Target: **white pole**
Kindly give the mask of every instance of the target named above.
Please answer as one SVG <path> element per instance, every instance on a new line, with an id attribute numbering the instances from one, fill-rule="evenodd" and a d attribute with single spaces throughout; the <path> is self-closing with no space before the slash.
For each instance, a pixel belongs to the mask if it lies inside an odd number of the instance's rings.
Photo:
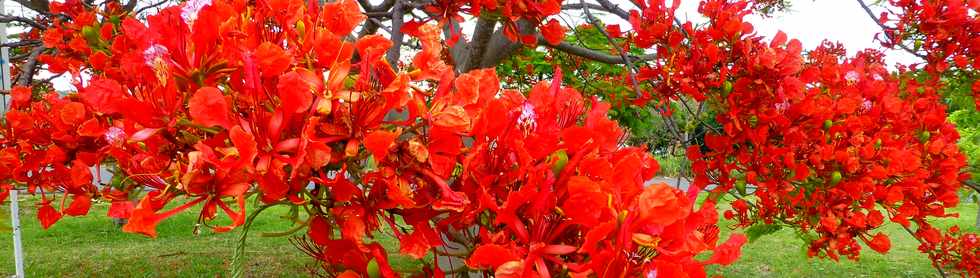
<path id="1" fill-rule="evenodd" d="M 24 260 L 21 236 L 21 230 L 19 220 L 19 207 L 18 190 L 13 189 L 10 191 L 11 213 L 11 217 L 13 232 L 14 255 L 16 272 L 15 277 L 20 278 L 25 278 L 24 267 Z"/>
<path id="2" fill-rule="evenodd" d="M 10 194 L 11 220 L 13 232 L 14 255 L 15 263 L 15 277 L 20 278 L 25 278 L 24 265 L 24 260 L 19 217 L 19 198 L 17 189 L 11 189 Z M 0 77 L 0 89 L 9 94 L 11 87 L 9 56 L 9 52 L 7 46 L 0 48 Z M 0 25 L 0 43 L 5 43 L 7 35 L 6 30 L 8 24 L 4 23 Z M 0 106 L 0 113 L 5 114 L 8 105 L 6 95 L 4 95 L 3 102 Z M 5 13 L 5 0 L 0 0 L 0 12 Z"/>

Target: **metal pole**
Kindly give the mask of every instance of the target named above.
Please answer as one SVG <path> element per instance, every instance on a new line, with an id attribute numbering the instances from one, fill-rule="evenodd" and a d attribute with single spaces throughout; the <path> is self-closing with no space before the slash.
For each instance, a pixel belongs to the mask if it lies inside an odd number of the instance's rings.
<path id="1" fill-rule="evenodd" d="M 16 272 L 15 277 L 20 278 L 25 278 L 24 267 L 24 260 L 21 236 L 21 231 L 19 219 L 19 207 L 18 190 L 12 188 L 10 192 L 11 212 L 11 217 L 13 233 L 14 255 Z"/>
<path id="2" fill-rule="evenodd" d="M 19 195 L 17 190 L 13 188 L 10 191 L 11 224 L 12 222 L 15 266 L 15 277 L 20 278 L 25 278 L 24 265 L 24 261 L 21 232 L 19 217 Z M 6 92 L 0 104 L 0 116 L 4 116 L 8 108 L 7 98 L 6 95 L 9 94 L 11 87 L 9 56 L 9 51 L 7 47 L 2 47 L 0 50 L 0 90 Z M 6 23 L 0 24 L 0 43 L 5 43 L 7 38 Z M 0 0 L 0 12 L 5 13 L 5 0 Z"/>

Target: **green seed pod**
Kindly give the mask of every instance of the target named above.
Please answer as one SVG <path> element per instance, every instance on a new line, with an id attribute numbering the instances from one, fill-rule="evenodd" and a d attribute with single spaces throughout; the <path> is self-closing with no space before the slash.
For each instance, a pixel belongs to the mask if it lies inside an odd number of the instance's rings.
<path id="1" fill-rule="evenodd" d="M 306 35 L 306 28 L 305 24 L 303 20 L 299 20 L 296 24 L 296 28 L 297 34 L 298 32 L 301 37 Z"/>
<path id="2" fill-rule="evenodd" d="M 733 84 L 731 81 L 727 81 L 726 79 L 722 85 L 722 90 L 724 94 L 725 95 L 727 96 L 733 89 Z"/>
<path id="3" fill-rule="evenodd" d="M 746 195 L 747 194 L 746 185 L 746 181 L 743 179 L 739 179 L 735 182 L 734 186 L 738 193 L 742 195 Z"/>
<path id="4" fill-rule="evenodd" d="M 93 26 L 86 26 L 82 28 L 82 34 L 91 47 L 97 45 L 101 42 L 101 38 L 97 28 Z"/>
<path id="5" fill-rule="evenodd" d="M 833 121 L 828 119 L 827 121 L 826 119 L 823 126 L 825 130 L 829 130 L 833 125 Z"/>
<path id="6" fill-rule="evenodd" d="M 919 135 L 920 142 L 922 142 L 923 143 L 928 141 L 931 137 L 931 133 L 927 131 L 922 131 Z"/>
<path id="7" fill-rule="evenodd" d="M 368 275 L 368 277 L 373 278 L 379 278 L 381 277 L 380 270 L 377 260 L 372 258 L 368 263 L 366 269 L 366 271 Z"/>
<path id="8" fill-rule="evenodd" d="M 551 161 L 553 162 L 552 169 L 555 175 L 558 175 L 564 169 L 568 162 L 568 158 L 567 154 L 565 150 L 558 150 L 551 155 Z"/>
<path id="9" fill-rule="evenodd" d="M 837 185 L 842 179 L 842 173 L 839 171 L 834 171 L 831 178 L 830 185 Z"/>

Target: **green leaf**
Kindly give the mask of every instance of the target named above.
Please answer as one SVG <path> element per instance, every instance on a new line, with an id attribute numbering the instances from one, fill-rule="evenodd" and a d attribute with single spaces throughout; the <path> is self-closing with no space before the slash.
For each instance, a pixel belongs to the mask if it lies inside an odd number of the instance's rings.
<path id="1" fill-rule="evenodd" d="M 750 242 L 754 242 L 757 239 L 763 236 L 768 235 L 780 230 L 783 226 L 772 224 L 757 224 L 748 228 L 745 232 Z"/>

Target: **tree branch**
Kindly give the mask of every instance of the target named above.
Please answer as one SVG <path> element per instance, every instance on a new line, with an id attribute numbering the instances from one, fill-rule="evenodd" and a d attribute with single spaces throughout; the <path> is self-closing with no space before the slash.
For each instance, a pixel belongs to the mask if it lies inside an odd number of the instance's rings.
<path id="1" fill-rule="evenodd" d="M 49 4 L 49 0 L 13 0 L 23 6 L 42 14 L 48 14 L 49 12 L 48 8 Z"/>
<path id="2" fill-rule="evenodd" d="M 591 14 L 589 7 L 585 5 L 585 0 L 580 0 L 584 7 L 585 14 L 589 22 L 601 33 L 620 55 L 620 56 L 627 66 L 627 69 L 637 97 L 641 97 L 642 96 L 637 79 L 635 75 L 636 73 L 635 68 L 629 57 L 626 53 L 613 39 L 599 23 L 597 19 Z"/>
<path id="3" fill-rule="evenodd" d="M 980 193 L 980 184 L 978 184 L 970 180 L 968 180 L 964 182 L 964 186 L 965 185 L 970 188 L 979 193 Z M 978 217 L 980 217 L 979 215 Z"/>
<path id="4" fill-rule="evenodd" d="M 137 15 L 138 15 L 147 10 L 158 7 L 170 1 L 171 0 L 162 0 L 162 1 L 143 7 L 137 10 L 132 14 Z M 136 2 L 138 0 L 133 0 L 133 2 Z"/>
<path id="5" fill-rule="evenodd" d="M 570 43 L 563 42 L 557 45 L 550 45 L 539 33 L 538 38 L 538 43 L 545 46 L 573 55 L 598 62 L 610 64 L 626 64 L 626 60 L 623 59 L 623 56 L 617 55 L 611 55 L 595 50 L 569 44 Z M 656 55 L 649 55 L 637 56 L 627 55 L 631 60 L 629 61 L 647 61 L 655 59 Z"/>
<path id="6" fill-rule="evenodd" d="M 907 52 L 912 54 L 920 58 L 925 59 L 926 55 L 921 54 L 905 45 L 901 41 L 897 41 L 886 31 L 894 30 L 898 30 L 894 27 L 887 26 L 880 22 L 870 9 L 870 7 L 862 0 L 855 0 L 859 3 L 866 13 L 883 31 L 884 36 L 889 40 L 891 44 L 896 45 Z"/>
<path id="7" fill-rule="evenodd" d="M 136 0 L 129 0 L 123 7 L 124 10 L 129 11 L 133 11 L 137 5 L 137 3 L 140 1 Z"/>
<path id="8" fill-rule="evenodd" d="M 36 40 L 23 40 L 21 41 L 9 42 L 1 44 L 0 43 L 0 47 L 5 47 L 14 48 L 28 46 L 36 45 L 40 45 L 42 41 Z"/>
<path id="9" fill-rule="evenodd" d="M 15 83 L 13 84 L 20 86 L 30 86 L 35 70 L 36 71 L 38 63 L 37 62 L 38 57 L 46 48 L 42 45 L 40 45 L 34 48 L 33 48 L 28 57 L 21 67 L 20 73 Z"/>
<path id="10" fill-rule="evenodd" d="M 391 28 L 390 33 L 391 34 L 390 39 L 392 42 L 392 46 L 388 49 L 387 58 L 391 67 L 397 71 L 400 55 L 401 45 L 403 44 L 404 36 L 401 30 L 404 19 L 402 0 L 394 0 L 394 4 L 392 10 Z"/>
<path id="11" fill-rule="evenodd" d="M 562 5 L 562 10 L 579 10 L 587 8 L 594 10 L 599 10 L 611 13 L 625 20 L 629 20 L 629 12 L 622 9 L 607 0 L 596 0 L 600 4 L 588 3 L 573 3 Z"/>
<path id="12" fill-rule="evenodd" d="M 612 3 L 608 0 L 596 0 L 598 3 L 608 11 L 614 14 L 615 14 L 621 18 L 628 21 L 629 19 L 629 12 L 620 8 L 616 5 Z"/>
<path id="13" fill-rule="evenodd" d="M 561 6 L 562 11 L 563 10 L 578 10 L 582 9 L 587 6 L 588 7 L 592 9 L 606 11 L 606 9 L 598 4 L 588 3 L 572 3 L 570 4 L 565 4 Z"/>
<path id="14" fill-rule="evenodd" d="M 481 64 L 481 59 L 484 55 L 496 25 L 496 20 L 486 17 L 479 17 L 474 28 L 472 40 L 467 45 L 467 54 L 459 73 L 464 73 L 479 67 Z"/>
<path id="15" fill-rule="evenodd" d="M 504 34 L 504 27 L 500 27 L 493 35 L 481 60 L 480 67 L 483 68 L 495 67 L 499 62 L 513 54 L 516 50 L 520 48 L 523 44 L 518 41 L 513 41 Z M 516 23 L 519 34 L 533 34 L 534 30 L 534 24 L 525 19 L 520 19 Z"/>
<path id="16" fill-rule="evenodd" d="M 0 23 L 5 23 L 18 22 L 23 23 L 35 28 L 43 30 L 47 27 L 43 25 L 32 19 L 24 17 L 0 14 Z"/>

